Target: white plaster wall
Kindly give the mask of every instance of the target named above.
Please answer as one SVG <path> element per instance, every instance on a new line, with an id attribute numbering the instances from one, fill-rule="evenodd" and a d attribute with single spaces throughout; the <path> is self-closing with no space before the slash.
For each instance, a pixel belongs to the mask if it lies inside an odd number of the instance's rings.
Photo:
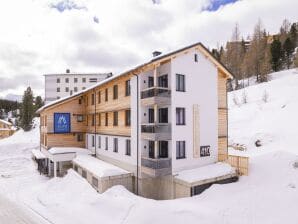
<path id="1" fill-rule="evenodd" d="M 181 55 L 172 60 L 171 66 L 172 88 L 172 105 L 171 109 L 172 117 L 172 165 L 173 173 L 184 169 L 188 169 L 202 166 L 206 164 L 212 163 L 217 161 L 218 119 L 217 109 L 218 105 L 217 96 L 217 68 L 199 52 L 194 50 L 186 54 Z M 200 145 L 210 145 L 210 157 L 193 158 L 193 104 L 199 104 L 200 141 Z M 186 159 L 176 159 L 176 140 L 186 141 Z M 186 111 L 186 125 L 182 126 L 176 125 L 176 107 L 184 107 Z M 186 92 L 180 92 L 176 91 L 176 73 L 185 75 Z M 198 62 L 194 62 L 194 54 L 198 53 Z"/>
<path id="2" fill-rule="evenodd" d="M 115 159 L 132 165 L 136 164 L 136 151 L 134 150 L 133 149 L 131 144 L 131 155 L 126 155 L 126 140 L 132 138 L 126 137 L 108 135 L 104 135 L 96 134 L 96 152 L 97 155 L 101 155 Z M 87 133 L 88 145 L 88 149 L 93 151 L 94 153 L 95 147 L 92 147 L 92 136 L 95 136 L 94 134 Z M 114 152 L 114 138 L 118 138 L 118 152 Z M 105 150 L 106 146 L 105 138 L 107 137 L 108 139 L 108 150 Z M 101 147 L 99 147 L 99 135 L 101 139 Z"/>

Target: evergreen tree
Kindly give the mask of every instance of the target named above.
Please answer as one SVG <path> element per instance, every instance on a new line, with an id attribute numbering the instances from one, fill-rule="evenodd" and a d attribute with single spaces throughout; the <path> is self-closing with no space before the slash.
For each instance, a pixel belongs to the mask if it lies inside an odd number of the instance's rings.
<path id="1" fill-rule="evenodd" d="M 32 120 L 34 116 L 34 112 L 33 97 L 33 93 L 30 87 L 28 87 L 24 93 L 22 100 L 21 117 L 20 125 L 24 130 L 25 131 L 29 131 L 32 127 Z"/>
<path id="2" fill-rule="evenodd" d="M 41 97 L 42 96 L 37 96 L 35 99 L 34 111 L 36 112 L 36 111 L 44 105 L 44 103 Z"/>
<path id="3" fill-rule="evenodd" d="M 288 37 L 285 41 L 283 45 L 284 54 L 285 58 L 285 62 L 288 69 L 290 68 L 291 62 L 292 54 L 294 51 L 294 47 L 292 42 L 290 38 Z"/>
<path id="4" fill-rule="evenodd" d="M 298 45 L 298 36 L 297 23 L 293 23 L 291 26 L 290 31 L 290 37 L 293 44 L 293 48 L 296 48 Z"/>
<path id="5" fill-rule="evenodd" d="M 282 54 L 281 42 L 277 39 L 274 39 L 272 43 L 270 48 L 271 54 L 271 63 L 273 71 L 275 71 L 275 72 L 279 70 L 281 66 Z"/>

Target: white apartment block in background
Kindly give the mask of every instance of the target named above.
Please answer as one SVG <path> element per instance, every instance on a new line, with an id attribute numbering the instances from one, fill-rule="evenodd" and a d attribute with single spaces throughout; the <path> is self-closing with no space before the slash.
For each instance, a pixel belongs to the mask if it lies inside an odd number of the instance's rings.
<path id="1" fill-rule="evenodd" d="M 72 73 L 68 70 L 66 70 L 66 73 L 54 74 L 45 74 L 45 105 L 52 101 L 71 95 L 87 88 L 103 80 L 108 77 L 112 76 L 112 73 Z"/>

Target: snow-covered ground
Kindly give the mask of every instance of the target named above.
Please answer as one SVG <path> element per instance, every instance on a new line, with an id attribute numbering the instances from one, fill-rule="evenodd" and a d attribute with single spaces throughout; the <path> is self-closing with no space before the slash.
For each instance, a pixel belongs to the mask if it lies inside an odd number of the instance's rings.
<path id="1" fill-rule="evenodd" d="M 297 223 L 298 217 L 298 151 L 295 141 L 298 132 L 296 115 L 298 111 L 298 74 L 292 70 L 273 75 L 272 81 L 246 88 L 249 103 L 238 106 L 234 105 L 232 98 L 234 94 L 238 96 L 240 101 L 243 89 L 229 94 L 230 100 L 230 142 L 244 144 L 248 147 L 246 154 L 250 155 L 250 176 L 240 178 L 239 182 L 223 185 L 214 185 L 200 195 L 190 198 L 162 201 L 157 201 L 143 198 L 134 195 L 121 186 L 116 186 L 99 195 L 85 180 L 72 170 L 63 178 L 48 179 L 38 174 L 30 157 L 31 148 L 38 148 L 39 144 L 38 128 L 26 133 L 19 131 L 12 137 L 0 141 L 0 195 L 4 195 L 17 202 L 22 203 L 55 224 L 98 223 L 117 223 L 149 224 L 169 223 L 173 224 L 189 223 L 212 224 L 216 223 L 243 224 L 262 224 Z M 268 103 L 263 103 L 262 97 L 265 89 L 268 93 Z M 258 139 L 262 141 L 263 146 L 256 148 L 253 143 Z"/>

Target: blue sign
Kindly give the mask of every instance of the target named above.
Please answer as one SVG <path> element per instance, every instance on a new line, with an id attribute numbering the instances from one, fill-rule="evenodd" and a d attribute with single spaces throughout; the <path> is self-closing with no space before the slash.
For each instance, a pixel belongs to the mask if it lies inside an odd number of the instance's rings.
<path id="1" fill-rule="evenodd" d="M 70 113 L 54 113 L 54 133 L 70 133 Z"/>

